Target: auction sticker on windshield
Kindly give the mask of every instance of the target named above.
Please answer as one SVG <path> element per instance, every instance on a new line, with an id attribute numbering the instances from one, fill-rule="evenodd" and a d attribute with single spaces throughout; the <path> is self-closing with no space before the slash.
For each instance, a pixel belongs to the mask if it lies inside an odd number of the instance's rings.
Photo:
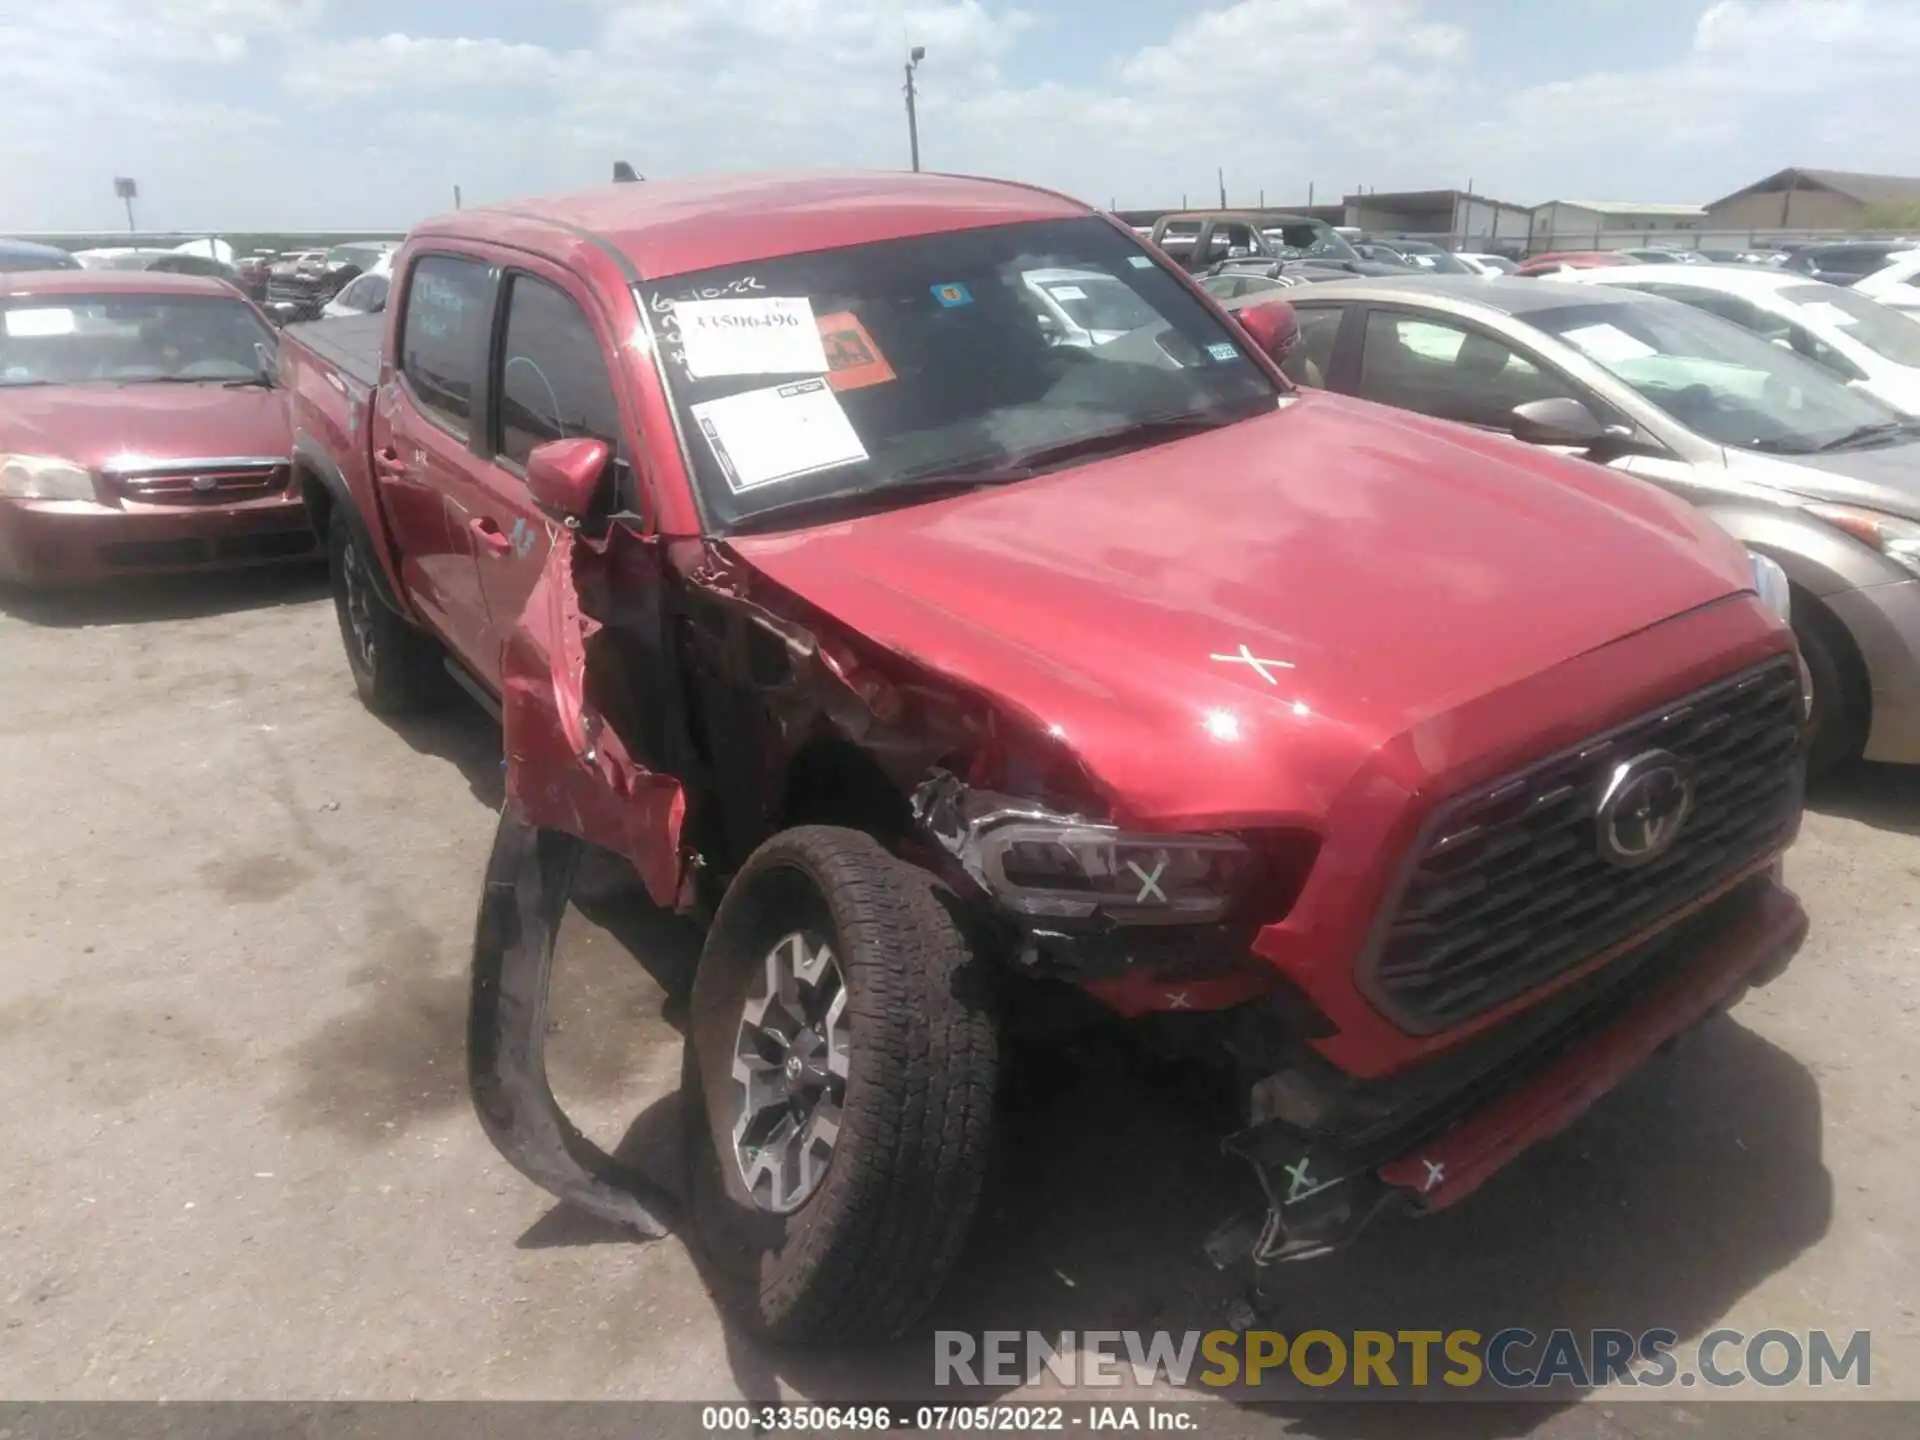
<path id="1" fill-rule="evenodd" d="M 690 409 L 728 482 L 736 493 L 771 483 L 786 481 L 868 459 L 866 450 L 825 378 L 815 378 L 694 404 Z"/>
<path id="2" fill-rule="evenodd" d="M 851 310 L 819 316 L 818 325 L 827 361 L 829 383 L 835 391 L 855 390 L 892 381 L 897 375 L 871 336 Z"/>
<path id="3" fill-rule="evenodd" d="M 695 380 L 727 376 L 767 374 L 818 374 L 829 369 L 809 298 L 802 296 L 683 301 L 673 306 L 689 376 Z"/>
<path id="4" fill-rule="evenodd" d="M 27 338 L 73 334 L 76 328 L 73 310 L 66 308 L 42 308 L 28 309 L 21 308 L 4 310 L 5 333 L 10 337 Z"/>
<path id="5" fill-rule="evenodd" d="M 1564 332 L 1562 337 L 1602 364 L 1642 359 L 1657 354 L 1655 348 L 1610 324 L 1605 322 L 1572 328 Z"/>

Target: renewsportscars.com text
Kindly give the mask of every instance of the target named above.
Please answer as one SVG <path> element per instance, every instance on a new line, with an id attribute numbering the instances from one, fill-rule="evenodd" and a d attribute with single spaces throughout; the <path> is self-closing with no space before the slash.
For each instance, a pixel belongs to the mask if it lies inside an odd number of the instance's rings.
<path id="1" fill-rule="evenodd" d="M 934 1382 L 937 1386 L 1022 1385 L 1049 1376 L 1061 1385 L 1098 1388 L 1155 1383 L 1225 1387 L 1295 1384 L 1318 1388 L 1468 1389 L 1489 1385 L 1507 1390 L 1604 1387 L 1732 1389 L 1871 1384 L 1871 1331 L 1713 1330 L 1685 1347 L 1674 1330 L 1556 1329 L 1540 1334 L 1515 1326 L 1487 1334 L 1475 1330 L 1209 1331 L 966 1332 L 938 1330 L 934 1337 Z"/>

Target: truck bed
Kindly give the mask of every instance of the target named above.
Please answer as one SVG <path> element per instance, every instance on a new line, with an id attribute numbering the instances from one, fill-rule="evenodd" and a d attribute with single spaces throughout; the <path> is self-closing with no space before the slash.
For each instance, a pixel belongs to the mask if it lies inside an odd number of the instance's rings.
<path id="1" fill-rule="evenodd" d="M 286 326 L 282 334 L 292 337 L 347 378 L 370 390 L 378 384 L 386 316 L 377 313 L 296 323 Z"/>

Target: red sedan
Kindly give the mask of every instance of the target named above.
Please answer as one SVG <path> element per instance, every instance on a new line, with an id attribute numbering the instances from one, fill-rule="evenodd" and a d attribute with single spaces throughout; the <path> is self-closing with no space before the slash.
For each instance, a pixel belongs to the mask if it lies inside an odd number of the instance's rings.
<path id="1" fill-rule="evenodd" d="M 284 560 L 314 552 L 314 538 L 290 475 L 290 433 L 285 398 L 275 377 L 277 337 L 259 310 L 227 284 L 207 277 L 72 269 L 0 276 L 0 581 L 41 584 Z"/>

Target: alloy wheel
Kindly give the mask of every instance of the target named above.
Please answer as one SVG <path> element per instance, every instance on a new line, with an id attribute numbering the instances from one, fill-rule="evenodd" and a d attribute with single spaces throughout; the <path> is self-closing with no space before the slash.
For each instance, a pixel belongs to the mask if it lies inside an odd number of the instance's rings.
<path id="1" fill-rule="evenodd" d="M 837 1143 L 848 1072 L 851 1038 L 844 978 L 829 941 L 815 931 L 793 931 L 770 947 L 744 1003 L 731 1069 L 734 1084 L 732 1139 L 741 1177 L 756 1206 L 772 1213 L 792 1213 L 809 1199 L 824 1180 Z"/>

